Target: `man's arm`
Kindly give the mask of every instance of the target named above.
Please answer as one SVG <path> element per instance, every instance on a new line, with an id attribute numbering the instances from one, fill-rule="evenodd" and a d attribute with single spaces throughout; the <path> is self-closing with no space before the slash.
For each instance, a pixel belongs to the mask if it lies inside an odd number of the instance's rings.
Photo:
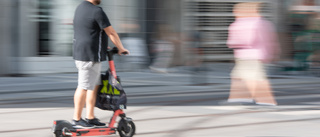
<path id="1" fill-rule="evenodd" d="M 112 26 L 109 26 L 105 28 L 104 29 L 105 32 L 113 43 L 119 50 L 118 54 L 121 55 L 121 53 L 126 52 L 127 52 L 128 55 L 129 53 L 129 51 L 123 47 L 123 46 L 117 33 Z"/>

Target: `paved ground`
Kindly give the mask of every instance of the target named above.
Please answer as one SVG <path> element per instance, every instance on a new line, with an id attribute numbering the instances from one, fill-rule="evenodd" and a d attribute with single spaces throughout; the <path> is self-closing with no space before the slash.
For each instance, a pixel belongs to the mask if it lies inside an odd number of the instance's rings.
<path id="1" fill-rule="evenodd" d="M 320 133 L 319 129 L 320 125 L 320 77 L 297 75 L 269 75 L 279 106 L 273 107 L 264 107 L 253 105 L 240 105 L 230 106 L 221 104 L 228 96 L 230 80 L 228 74 L 232 66 L 229 64 L 216 64 L 210 66 L 210 71 L 202 72 L 197 78 L 184 69 L 174 69 L 173 72 L 167 74 L 155 73 L 145 70 L 141 72 L 118 72 L 122 79 L 122 83 L 128 96 L 128 109 L 125 111 L 129 117 L 133 118 L 137 128 L 137 132 L 136 137 L 319 137 Z M 72 118 L 73 108 L 72 98 L 76 84 L 76 74 L 50 74 L 25 77 L 0 77 L 0 137 L 18 137 L 22 136 L 31 137 L 47 137 L 52 136 L 50 131 L 53 120 L 60 119 L 70 120 Z M 103 122 L 107 122 L 112 114 L 109 112 L 96 109 L 96 114 Z M 109 137 L 116 137 L 116 134 Z"/>

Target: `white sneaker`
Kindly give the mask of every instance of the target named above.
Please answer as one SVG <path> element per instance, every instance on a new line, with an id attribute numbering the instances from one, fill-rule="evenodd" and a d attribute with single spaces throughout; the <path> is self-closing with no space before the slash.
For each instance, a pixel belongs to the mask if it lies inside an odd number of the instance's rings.
<path id="1" fill-rule="evenodd" d="M 253 99 L 239 98 L 237 99 L 228 99 L 228 102 L 233 103 L 254 103 L 254 100 Z"/>

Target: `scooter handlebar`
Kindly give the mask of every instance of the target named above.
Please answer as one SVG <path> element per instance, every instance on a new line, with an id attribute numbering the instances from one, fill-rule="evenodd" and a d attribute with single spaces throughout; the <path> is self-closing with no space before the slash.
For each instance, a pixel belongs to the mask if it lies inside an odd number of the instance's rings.
<path id="1" fill-rule="evenodd" d="M 107 55 L 109 59 L 110 60 L 108 61 L 113 60 L 113 56 L 114 54 L 118 54 L 119 51 L 117 47 L 113 47 L 112 49 L 107 51 L 108 55 Z M 126 51 L 121 53 L 123 55 L 125 55 L 129 53 Z"/>
<path id="2" fill-rule="evenodd" d="M 109 53 L 116 54 L 119 52 L 119 51 L 117 47 L 113 47 L 110 51 L 109 49 Z M 120 53 L 123 55 L 125 55 L 129 53 L 126 51 L 124 52 Z"/>
<path id="3" fill-rule="evenodd" d="M 121 53 L 123 55 L 127 55 L 129 53 L 126 51 Z"/>
<path id="4" fill-rule="evenodd" d="M 118 49 L 117 47 L 113 47 L 111 50 L 107 50 L 110 52 L 108 53 L 117 54 L 119 50 Z"/>

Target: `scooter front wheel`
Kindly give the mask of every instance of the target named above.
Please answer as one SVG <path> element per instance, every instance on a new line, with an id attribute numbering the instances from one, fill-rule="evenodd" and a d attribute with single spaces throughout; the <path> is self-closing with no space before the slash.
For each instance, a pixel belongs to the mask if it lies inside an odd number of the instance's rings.
<path id="1" fill-rule="evenodd" d="M 121 119 L 118 124 L 118 129 L 117 127 L 118 132 L 121 137 L 132 137 L 135 133 L 135 125 L 132 121 L 128 121 L 124 119 Z"/>

